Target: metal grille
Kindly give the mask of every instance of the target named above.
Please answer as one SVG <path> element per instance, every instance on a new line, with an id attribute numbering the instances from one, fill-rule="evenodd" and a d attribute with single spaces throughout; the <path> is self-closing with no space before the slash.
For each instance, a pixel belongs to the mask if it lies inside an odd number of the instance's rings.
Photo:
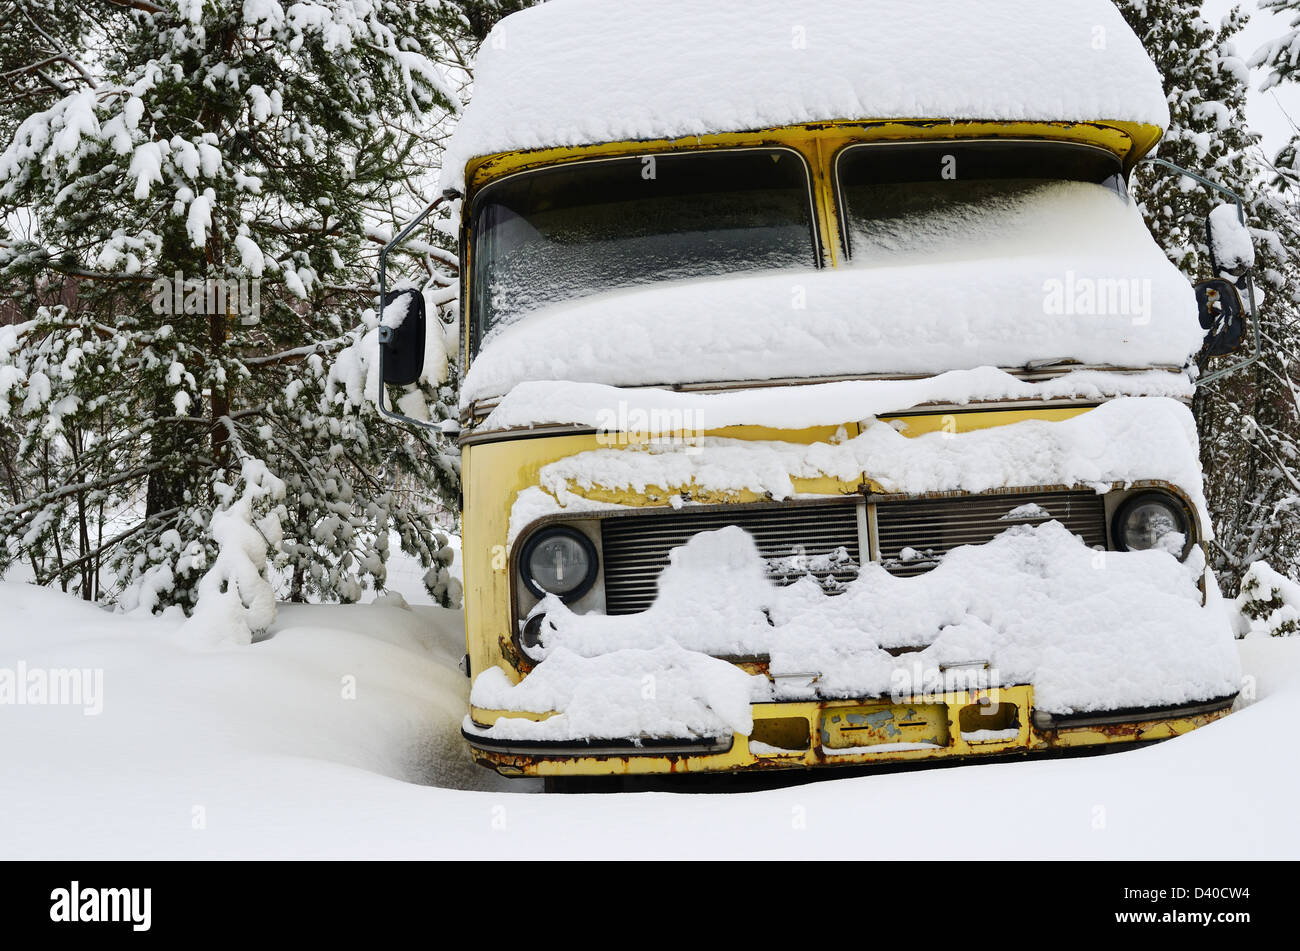
<path id="1" fill-rule="evenodd" d="M 1093 492 L 1070 491 L 1045 493 L 1009 494 L 879 503 L 876 510 L 880 562 L 893 574 L 910 577 L 931 570 L 946 552 L 961 545 L 976 545 L 988 542 L 1015 524 L 1040 524 L 1051 519 L 1059 521 L 1071 532 L 1082 537 L 1087 545 L 1104 547 L 1106 543 L 1105 507 L 1103 497 Z M 1007 515 L 1021 509 L 1020 517 L 1008 520 Z M 1035 506 L 1049 514 L 1035 513 L 1027 506 Z"/>
<path id="2" fill-rule="evenodd" d="M 762 556 L 769 560 L 769 572 L 776 581 L 791 582 L 804 574 L 813 574 L 830 590 L 857 577 L 860 554 L 856 503 L 849 502 L 772 508 L 669 512 L 650 515 L 608 517 L 601 522 L 606 609 L 611 616 L 643 612 L 656 598 L 658 576 L 668 563 L 669 552 L 696 534 L 735 525 L 752 535 Z M 837 560 L 833 556 L 843 547 L 848 559 Z"/>

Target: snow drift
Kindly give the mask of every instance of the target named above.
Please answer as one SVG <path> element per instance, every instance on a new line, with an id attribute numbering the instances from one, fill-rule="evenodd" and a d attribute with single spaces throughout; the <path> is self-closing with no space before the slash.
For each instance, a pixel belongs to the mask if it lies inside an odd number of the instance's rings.
<path id="1" fill-rule="evenodd" d="M 691 794 L 691 787 L 623 796 L 538 796 L 539 782 L 502 780 L 471 763 L 459 734 L 467 681 L 454 667 L 462 650 L 459 614 L 431 609 L 426 617 L 390 607 L 324 606 L 286 608 L 274 639 L 247 647 L 199 654 L 171 641 L 175 620 L 113 616 L 68 596 L 20 585 L 0 585 L 0 609 L 12 624 L 0 625 L 0 666 L 103 668 L 105 700 L 101 716 L 61 706 L 0 706 L 0 750 L 7 765 L 0 778 L 0 850 L 5 858 L 393 858 L 646 857 L 850 858 L 883 861 L 925 854 L 950 859 L 1101 857 L 1117 858 L 1294 857 L 1300 847 L 1300 825 L 1294 807 L 1300 760 L 1278 753 L 1275 724 L 1293 718 L 1300 699 L 1300 638 L 1253 637 L 1237 643 L 1247 675 L 1239 709 L 1226 719 L 1171 742 L 1112 756 L 982 765 L 977 768 L 852 777 L 792 786 L 755 780 L 743 794 Z M 837 821 L 866 801 L 890 822 Z M 356 675 L 357 700 L 342 699 L 343 676 Z M 1108 829 L 1095 828 L 1096 804 L 1107 804 Z M 477 792 L 423 785 L 431 780 L 485 790 Z M 807 829 L 791 831 L 791 814 L 807 814 Z M 1188 790 L 1215 789 L 1217 806 Z"/>

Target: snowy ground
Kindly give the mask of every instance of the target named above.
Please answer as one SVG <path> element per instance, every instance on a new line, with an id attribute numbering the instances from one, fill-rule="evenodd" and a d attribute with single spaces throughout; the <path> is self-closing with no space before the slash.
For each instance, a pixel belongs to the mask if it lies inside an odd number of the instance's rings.
<path id="1" fill-rule="evenodd" d="M 118 617 L 51 591 L 13 583 L 0 586 L 0 670 L 102 669 L 101 713 L 88 715 L 75 705 L 0 705 L 0 857 L 618 857 L 1266 857 L 1300 856 L 1300 818 L 1293 802 L 1300 771 L 1287 734 L 1300 704 L 1300 638 L 1241 641 L 1243 663 L 1256 698 L 1224 721 L 1167 744 L 1108 756 L 866 776 L 720 795 L 656 791 L 601 797 L 539 795 L 539 783 L 504 781 L 470 764 L 458 734 L 468 683 L 454 666 L 462 652 L 459 614 L 389 598 L 372 605 L 283 607 L 272 636 L 250 647 L 212 651 L 185 644 L 174 620 Z"/>

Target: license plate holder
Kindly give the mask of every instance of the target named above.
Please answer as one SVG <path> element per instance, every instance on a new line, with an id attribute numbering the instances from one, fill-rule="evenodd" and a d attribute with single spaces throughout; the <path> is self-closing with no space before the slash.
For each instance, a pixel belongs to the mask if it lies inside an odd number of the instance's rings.
<path id="1" fill-rule="evenodd" d="M 859 748 L 913 746 L 920 748 L 949 746 L 950 729 L 947 705 L 941 704 L 881 704 L 829 707 L 822 712 L 819 732 L 822 749 L 838 751 Z"/>

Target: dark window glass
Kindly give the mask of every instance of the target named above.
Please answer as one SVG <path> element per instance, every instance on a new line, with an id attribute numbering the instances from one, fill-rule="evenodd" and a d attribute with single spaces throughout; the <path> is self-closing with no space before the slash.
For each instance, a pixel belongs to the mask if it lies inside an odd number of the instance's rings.
<path id="1" fill-rule="evenodd" d="M 1048 202 L 1075 183 L 1104 187 L 1115 194 L 1115 199 L 1127 201 L 1128 194 L 1118 158 L 1102 149 L 1056 143 L 979 141 L 857 146 L 846 149 L 837 159 L 837 184 L 845 225 L 846 250 L 855 264 L 885 264 L 896 258 L 923 253 L 932 256 L 969 251 L 977 254 L 981 240 L 1014 235 L 1015 229 L 1036 218 L 1027 214 L 1033 202 Z"/>
<path id="2" fill-rule="evenodd" d="M 473 319 L 475 348 L 488 333 L 546 305 L 620 288 L 753 270 L 818 266 L 807 168 L 800 155 L 786 150 L 753 150 L 665 155 L 580 163 L 516 175 L 483 189 L 473 207 Z"/>

